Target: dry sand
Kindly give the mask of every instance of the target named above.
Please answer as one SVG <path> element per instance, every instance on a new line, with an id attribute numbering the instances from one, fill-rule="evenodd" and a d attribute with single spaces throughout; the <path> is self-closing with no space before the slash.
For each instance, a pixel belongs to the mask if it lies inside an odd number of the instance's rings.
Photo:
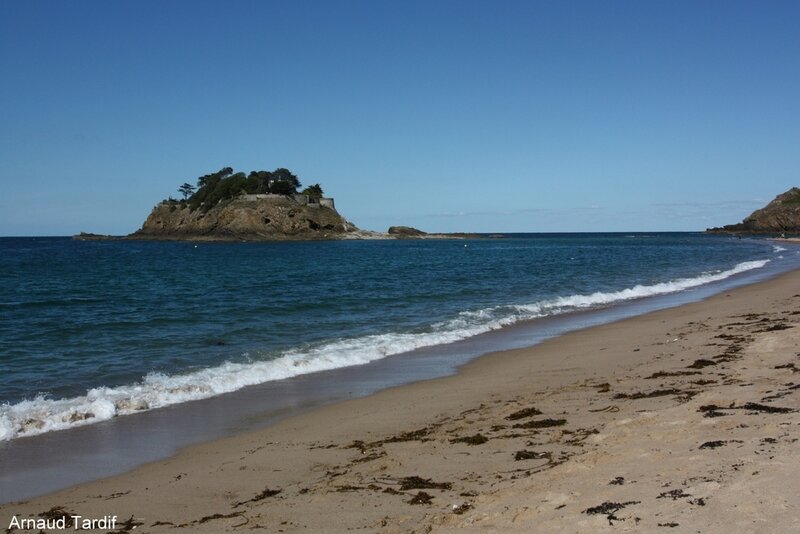
<path id="1" fill-rule="evenodd" d="M 244 532 L 261 527 L 271 532 L 618 532 L 800 532 L 800 415 L 800 270 L 777 279 L 727 292 L 705 301 L 564 335 L 532 348 L 488 355 L 466 366 L 457 376 L 413 384 L 315 410 L 264 430 L 189 448 L 172 458 L 143 466 L 129 473 L 24 502 L 0 506 L 0 527 L 6 528 L 13 515 L 24 518 L 72 513 L 87 517 L 120 516 L 122 532 Z"/>

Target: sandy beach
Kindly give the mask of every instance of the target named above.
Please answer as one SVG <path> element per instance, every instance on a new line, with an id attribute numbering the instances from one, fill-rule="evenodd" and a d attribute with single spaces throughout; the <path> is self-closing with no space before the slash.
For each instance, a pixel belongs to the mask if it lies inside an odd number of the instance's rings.
<path id="1" fill-rule="evenodd" d="M 386 390 L 371 396 L 320 408 L 262 430 L 188 448 L 172 458 L 143 466 L 134 471 L 24 502 L 0 506 L 0 525 L 5 530 L 21 519 L 117 518 L 112 528 L 99 528 L 96 532 L 241 532 L 262 527 L 271 532 L 612 532 L 786 532 L 800 530 L 800 454 L 796 443 L 800 435 L 800 272 L 795 271 L 769 281 L 732 290 L 706 300 L 564 335 L 534 347 L 486 355 L 464 367 L 458 375 Z"/>

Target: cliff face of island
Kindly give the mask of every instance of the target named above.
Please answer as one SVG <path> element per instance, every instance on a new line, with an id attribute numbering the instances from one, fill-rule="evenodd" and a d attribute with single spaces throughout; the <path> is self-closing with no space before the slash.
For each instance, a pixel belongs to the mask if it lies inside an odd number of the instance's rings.
<path id="1" fill-rule="evenodd" d="M 779 195 L 765 207 L 755 211 L 747 217 L 741 223 L 715 228 L 709 228 L 707 232 L 718 233 L 800 233 L 800 188 L 795 187 Z"/>
<path id="2" fill-rule="evenodd" d="M 192 209 L 184 203 L 169 201 L 162 202 L 153 209 L 140 230 L 130 235 L 130 239 L 237 241 L 336 239 L 358 231 L 356 227 L 344 219 L 332 206 L 321 205 L 319 200 L 308 202 L 308 197 L 284 195 L 242 195 L 222 202 L 208 210 Z"/>

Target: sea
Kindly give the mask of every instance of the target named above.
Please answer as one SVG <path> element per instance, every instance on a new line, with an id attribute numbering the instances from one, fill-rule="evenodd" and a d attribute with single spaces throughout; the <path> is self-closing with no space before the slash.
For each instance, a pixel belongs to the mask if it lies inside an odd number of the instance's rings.
<path id="1" fill-rule="evenodd" d="M 0 238 L 0 445 L 89 427 L 246 392 L 269 386 L 278 404 L 288 381 L 326 376 L 325 382 L 370 380 L 369 369 L 391 359 L 392 373 L 413 380 L 451 372 L 466 359 L 494 349 L 531 344 L 544 337 L 520 335 L 559 319 L 559 332 L 583 326 L 588 312 L 613 321 L 617 309 L 630 315 L 693 300 L 800 267 L 800 246 L 770 240 L 690 233 L 587 234 L 507 234 L 471 239 L 367 240 L 251 243 L 208 243 L 129 241 L 79 241 L 64 237 Z M 403 378 L 360 389 L 351 382 L 345 395 L 329 393 L 293 406 L 324 402 L 402 382 Z M 241 430 L 258 425 L 261 403 L 242 420 L 225 428 Z M 218 403 L 211 408 L 217 419 L 236 418 Z M 438 355 L 437 365 L 426 367 L 425 352 Z"/>

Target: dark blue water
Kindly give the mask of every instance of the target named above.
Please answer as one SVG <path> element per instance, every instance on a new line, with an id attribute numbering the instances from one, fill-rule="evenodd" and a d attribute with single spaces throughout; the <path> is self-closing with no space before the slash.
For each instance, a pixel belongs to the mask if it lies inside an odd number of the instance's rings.
<path id="1" fill-rule="evenodd" d="M 522 321 L 659 294 L 682 291 L 758 269 L 774 269 L 787 262 L 797 262 L 797 253 L 764 240 L 737 240 L 726 237 L 684 233 L 678 234 L 588 234 L 518 235 L 499 239 L 200 244 L 173 242 L 74 241 L 67 238 L 0 238 L 0 440 L 104 420 L 115 416 L 234 391 L 245 386 L 321 370 L 357 365 L 420 347 L 452 342 Z"/>

